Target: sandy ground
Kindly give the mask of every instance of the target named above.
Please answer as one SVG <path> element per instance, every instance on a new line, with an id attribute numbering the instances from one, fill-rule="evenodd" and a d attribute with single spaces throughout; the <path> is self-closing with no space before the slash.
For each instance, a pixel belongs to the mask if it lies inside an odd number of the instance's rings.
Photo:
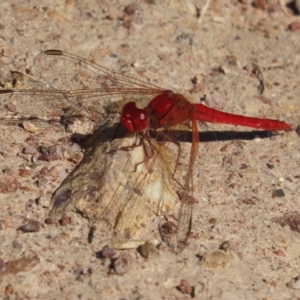
<path id="1" fill-rule="evenodd" d="M 62 127 L 54 127 L 32 133 L 20 127 L 2 124 L 0 134 L 1 200 L 0 223 L 0 299 L 267 299 L 300 299 L 300 236 L 299 195 L 300 191 L 299 140 L 295 131 L 274 136 L 245 128 L 215 124 L 200 124 L 201 142 L 194 170 L 195 197 L 197 201 L 193 213 L 192 235 L 185 250 L 178 255 L 162 244 L 152 257 L 145 259 L 135 249 L 116 252 L 114 258 L 100 258 L 99 251 L 110 242 L 110 236 L 103 228 L 96 231 L 94 241 L 88 242 L 89 222 L 80 215 L 70 212 L 60 225 L 45 224 L 51 205 L 49 199 L 82 157 L 81 150 L 71 148 L 67 138 L 71 135 Z M 290 24 L 299 20 L 299 16 L 284 4 L 257 2 L 259 9 L 246 0 L 240 2 L 212 1 L 204 14 L 205 1 L 139 1 L 138 12 L 131 14 L 127 8 L 131 1 L 73 1 L 57 1 L 14 0 L 0 2 L 0 81 L 3 85 L 10 80 L 10 70 L 33 73 L 33 59 L 40 52 L 47 49 L 60 49 L 94 61 L 116 71 L 122 71 L 168 89 L 177 90 L 196 102 L 206 94 L 205 104 L 229 112 L 254 116 L 282 119 L 296 127 L 299 122 L 299 63 L 297 55 L 300 49 L 299 31 L 288 30 Z M 38 160 L 33 163 L 34 150 L 31 145 L 65 147 L 67 154 L 63 154 L 55 160 Z M 259 81 L 252 71 L 256 63 L 263 71 L 266 87 L 263 95 L 259 95 Z M 38 221 L 30 224 L 32 232 L 16 230 L 30 220 Z"/>

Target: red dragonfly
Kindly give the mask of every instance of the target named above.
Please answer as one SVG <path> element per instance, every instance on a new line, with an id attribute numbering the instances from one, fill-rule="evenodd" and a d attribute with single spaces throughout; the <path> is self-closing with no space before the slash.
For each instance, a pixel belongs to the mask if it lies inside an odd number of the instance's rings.
<path id="1" fill-rule="evenodd" d="M 14 121 L 36 120 L 68 118 L 82 115 L 82 110 L 94 121 L 102 111 L 104 103 L 111 100 L 127 100 L 122 110 L 120 122 L 129 132 L 139 136 L 139 143 L 126 148 L 144 147 L 146 156 L 150 157 L 156 155 L 154 146 L 151 150 L 151 134 L 155 134 L 161 141 L 174 143 L 180 148 L 180 144 L 169 132 L 177 125 L 189 120 L 191 123 L 192 141 L 185 179 L 180 194 L 180 208 L 175 231 L 175 248 L 180 252 L 185 246 L 191 229 L 192 211 L 194 202 L 193 195 L 193 168 L 198 150 L 199 140 L 198 126 L 197 121 L 213 122 L 245 126 L 273 131 L 292 130 L 292 126 L 284 122 L 276 120 L 255 118 L 226 113 L 208 107 L 202 104 L 191 103 L 183 96 L 161 88 L 152 84 L 144 82 L 132 77 L 111 71 L 106 68 L 74 55 L 58 50 L 48 50 L 41 53 L 35 58 L 34 67 L 40 77 L 46 81 L 47 87 L 40 83 L 28 79 L 26 89 L 8 89 L 0 90 L 0 112 L 7 114 L 1 117 L 1 121 L 6 123 Z M 146 106 L 138 109 L 137 104 L 142 100 L 147 102 Z M 164 230 L 168 231 L 168 225 L 165 224 Z"/>

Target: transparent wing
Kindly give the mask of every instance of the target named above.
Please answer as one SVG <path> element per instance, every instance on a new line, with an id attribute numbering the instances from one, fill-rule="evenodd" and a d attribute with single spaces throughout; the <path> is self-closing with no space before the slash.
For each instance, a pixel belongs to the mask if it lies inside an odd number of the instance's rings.
<path id="1" fill-rule="evenodd" d="M 21 119 L 23 120 L 32 116 L 48 120 L 57 120 L 66 115 L 69 117 L 77 116 L 83 114 L 94 120 L 99 114 L 103 113 L 105 107 L 108 103 L 120 101 L 139 101 L 144 100 L 149 102 L 153 96 L 161 92 L 162 89 L 134 78 L 111 71 L 99 65 L 93 64 L 87 60 L 68 53 L 57 50 L 48 50 L 39 54 L 34 61 L 34 67 L 42 81 L 48 82 L 45 84 L 39 81 L 35 81 L 20 73 L 14 72 L 18 75 L 16 80 L 21 82 L 22 89 L 10 89 L 0 90 L 0 122 L 8 124 L 11 118 L 16 120 Z"/>
<path id="2" fill-rule="evenodd" d="M 175 184 L 172 180 L 172 175 L 174 172 L 175 164 L 174 155 L 176 155 L 169 147 L 168 143 L 159 144 L 152 140 L 152 146 L 156 148 L 154 156 L 136 165 L 136 172 L 132 173 L 132 177 L 130 178 L 131 184 L 116 193 L 116 200 L 125 196 L 124 200 L 117 216 L 114 226 L 113 246 L 118 247 L 126 241 L 132 239 L 136 233 L 143 230 L 147 227 L 149 228 L 154 218 L 158 216 L 163 216 L 173 210 L 177 199 Z M 108 208 L 107 213 L 115 209 L 115 205 L 113 201 Z M 150 236 L 139 236 L 139 239 L 146 239 Z M 157 226 L 153 229 L 157 232 Z"/>
<path id="3" fill-rule="evenodd" d="M 180 198 L 181 202 L 178 218 L 177 232 L 176 236 L 177 244 L 176 251 L 181 252 L 185 247 L 190 233 L 192 222 L 192 214 L 193 206 L 196 201 L 193 196 L 194 185 L 193 184 L 193 169 L 198 151 L 199 145 L 199 135 L 196 114 L 193 107 L 191 107 L 190 115 L 192 124 L 192 142 L 191 149 L 187 171 L 184 185 L 183 190 L 180 194 Z"/>
<path id="4" fill-rule="evenodd" d="M 37 117 L 41 120 L 60 120 L 60 117 L 66 114 L 68 110 L 72 110 L 72 115 L 82 113 L 83 108 L 70 103 L 69 99 L 65 93 L 58 91 L 50 90 L 52 91 L 42 90 L 21 90 L 0 90 L 0 123 L 7 124 L 12 121 L 34 120 L 33 117 Z"/>
<path id="5" fill-rule="evenodd" d="M 133 244 L 127 243 L 149 237 L 141 234 L 150 224 L 156 216 L 166 213 L 172 209 L 177 198 L 174 185 L 170 180 L 175 166 L 173 158 L 174 153 L 167 145 L 152 141 L 155 148 L 155 155 L 145 160 L 145 152 L 142 146 L 136 147 L 129 151 L 119 150 L 110 152 L 110 147 L 117 148 L 123 146 L 124 139 L 116 139 L 110 141 L 113 130 L 109 133 L 106 127 L 100 133 L 93 136 L 94 143 L 91 150 L 87 152 L 81 164 L 72 173 L 54 194 L 54 206 L 51 214 L 61 213 L 66 207 L 72 207 L 83 214 L 94 223 L 101 220 L 107 221 L 113 229 L 112 245 L 116 248 L 126 248 Z M 127 140 L 128 145 L 132 145 L 132 140 Z"/>
<path id="6" fill-rule="evenodd" d="M 153 94 L 163 91 L 160 87 L 142 81 L 135 78 L 112 71 L 104 67 L 72 54 L 58 50 L 47 50 L 41 53 L 34 59 L 34 68 L 41 78 L 47 81 L 49 85 L 53 88 L 61 90 L 81 90 L 90 89 L 113 94 L 128 93 L 149 94 Z"/>

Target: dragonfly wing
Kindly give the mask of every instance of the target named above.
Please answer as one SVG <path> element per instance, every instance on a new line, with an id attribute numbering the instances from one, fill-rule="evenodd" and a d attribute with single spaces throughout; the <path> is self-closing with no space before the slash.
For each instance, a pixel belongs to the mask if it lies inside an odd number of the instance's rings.
<path id="1" fill-rule="evenodd" d="M 180 192 L 179 195 L 181 202 L 180 209 L 178 217 L 178 221 L 176 238 L 177 242 L 177 252 L 181 252 L 185 247 L 190 233 L 192 222 L 192 214 L 193 206 L 196 201 L 193 196 L 193 191 L 194 187 L 193 182 L 193 169 L 195 162 L 199 146 L 199 135 L 197 122 L 196 115 L 193 108 L 191 108 L 192 135 L 192 142 L 191 149 L 187 171 L 186 176 L 185 182 L 183 187 L 183 191 Z"/>
<path id="2" fill-rule="evenodd" d="M 104 90 L 111 93 L 114 91 L 121 93 L 128 93 L 133 92 L 141 93 L 141 91 L 146 94 L 155 94 L 163 89 L 149 83 L 141 81 L 135 78 L 112 71 L 104 67 L 94 63 L 88 60 L 60 50 L 47 50 L 38 54 L 34 61 L 34 68 L 41 77 L 53 88 L 61 90 L 82 90 L 87 89 Z"/>
<path id="3" fill-rule="evenodd" d="M 142 146 L 136 147 L 130 151 L 118 150 L 110 152 L 111 148 L 116 149 L 126 145 L 132 145 L 133 141 L 131 138 L 110 140 L 114 133 L 113 129 L 109 134 L 105 128 L 93 135 L 94 144 L 84 157 L 80 164 L 54 194 L 54 205 L 51 215 L 62 215 L 65 209 L 74 209 L 90 219 L 92 223 L 103 221 L 112 229 L 112 247 L 117 248 L 126 248 L 134 245 L 136 240 L 152 238 L 153 232 L 146 231 L 153 222 L 153 219 L 161 213 L 171 209 L 176 198 L 176 194 L 168 182 L 169 176 L 169 164 L 164 163 L 165 167 L 162 167 L 161 155 L 155 155 L 147 161 L 144 160 L 145 152 Z M 164 153 L 165 149 L 160 149 Z"/>
<path id="4" fill-rule="evenodd" d="M 147 157 L 145 150 L 142 146 L 132 149 L 130 155 L 133 159 L 130 160 L 131 170 L 125 189 L 120 189 L 116 196 L 118 199 L 123 197 L 122 205 L 119 210 L 114 227 L 113 246 L 116 248 L 122 248 L 133 245 L 132 242 L 140 241 L 144 241 L 156 235 L 158 224 L 153 223 L 155 217 L 164 215 L 175 206 L 176 196 L 174 186 L 170 180 L 171 176 L 173 163 L 169 159 L 169 149 L 166 144 L 158 144 L 154 139 L 151 146 L 155 148 L 153 157 Z M 115 210 L 113 201 L 109 206 L 107 212 Z"/>
<path id="5" fill-rule="evenodd" d="M 58 91 L 52 92 L 54 91 L 49 92 L 40 90 L 0 90 L 0 123 L 4 124 L 8 124 L 13 121 L 21 121 L 32 120 L 35 122 L 39 121 L 60 120 L 60 117 L 67 112 L 63 110 L 71 106 L 68 103 L 68 99 L 64 93 Z"/>
<path id="6" fill-rule="evenodd" d="M 34 68 L 39 75 L 41 81 L 36 81 L 21 73 L 17 72 L 13 72 L 14 81 L 17 82 L 17 89 L 12 89 L 0 90 L 0 104 L 3 113 L 11 112 L 15 119 L 26 118 L 34 115 L 42 119 L 58 119 L 63 116 L 70 118 L 82 115 L 87 116 L 93 120 L 100 118 L 99 114 L 105 112 L 104 108 L 109 104 L 113 102 L 124 101 L 122 102 L 134 101 L 138 102 L 142 100 L 148 103 L 154 95 L 162 92 L 162 89 L 153 85 L 128 76 L 117 73 L 87 60 L 59 50 L 48 50 L 39 54 L 34 61 Z M 2 123 L 7 122 L 5 116 L 0 116 Z M 117 111 L 121 112 L 122 106 Z"/>

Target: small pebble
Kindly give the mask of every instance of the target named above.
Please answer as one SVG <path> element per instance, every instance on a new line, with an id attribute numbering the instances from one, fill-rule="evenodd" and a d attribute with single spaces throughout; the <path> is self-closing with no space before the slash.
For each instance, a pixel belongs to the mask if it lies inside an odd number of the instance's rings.
<path id="1" fill-rule="evenodd" d="M 151 242 L 147 241 L 145 243 L 137 248 L 137 250 L 143 258 L 147 258 L 145 259 L 156 257 L 159 255 L 159 251 Z"/>
<path id="2" fill-rule="evenodd" d="M 209 252 L 204 255 L 202 261 L 203 267 L 215 269 L 218 268 L 225 268 L 230 263 L 231 259 L 230 254 L 229 256 L 226 252 L 219 250 L 214 250 L 216 251 Z"/>
<path id="3" fill-rule="evenodd" d="M 129 253 L 127 252 L 122 252 L 119 256 L 119 257 L 113 260 L 111 264 L 111 271 L 110 273 L 118 275 L 122 275 L 126 273 L 130 270 L 133 263 L 133 259 Z"/>
<path id="4" fill-rule="evenodd" d="M 51 204 L 52 194 L 50 193 L 46 193 L 48 194 L 43 194 L 37 199 L 37 203 L 38 205 L 43 207 L 45 208 L 49 208 Z"/>
<path id="5" fill-rule="evenodd" d="M 192 297 L 193 297 L 194 291 L 194 287 L 191 286 L 189 282 L 185 279 L 182 279 L 179 286 L 177 286 L 177 289 L 183 294 L 187 294 L 191 296 Z"/>
<path id="6" fill-rule="evenodd" d="M 272 196 L 273 198 L 280 197 L 285 197 L 285 194 L 283 189 L 277 189 L 272 192 Z"/>
<path id="7" fill-rule="evenodd" d="M 290 288 L 299 290 L 300 288 L 300 275 L 297 276 L 290 281 L 290 282 L 286 285 Z"/>
<path id="8" fill-rule="evenodd" d="M 0 268 L 1 275 L 14 274 L 21 272 L 27 272 L 31 270 L 37 265 L 39 264 L 40 260 L 37 256 L 38 255 L 33 255 L 29 257 L 24 257 L 20 259 L 12 261 L 6 262 L 5 267 L 3 270 L 3 272 L 2 273 Z"/>
<path id="9" fill-rule="evenodd" d="M 295 231 L 300 233 L 300 213 L 296 212 L 290 212 L 286 213 L 282 216 L 274 218 L 271 220 L 277 223 L 283 227 L 285 226 L 289 226 L 292 231 Z"/>
<path id="10" fill-rule="evenodd" d="M 23 122 L 22 125 L 25 130 L 31 133 L 35 133 L 39 130 L 33 123 L 29 122 Z"/>
<path id="11" fill-rule="evenodd" d="M 24 232 L 35 232 L 39 231 L 41 226 L 40 222 L 39 222 L 35 220 L 32 220 L 18 228 L 20 230 Z"/>
<path id="12" fill-rule="evenodd" d="M 0 193 L 7 194 L 16 191 L 18 188 L 18 182 L 15 176 L 3 174 L 0 174 Z"/>
<path id="13" fill-rule="evenodd" d="M 254 0 L 254 3 L 253 3 L 255 7 L 259 9 L 264 10 L 266 9 L 266 4 L 265 0 Z"/>
<path id="14" fill-rule="evenodd" d="M 107 245 L 103 247 L 102 250 L 101 250 L 96 253 L 96 257 L 99 258 L 107 258 L 112 259 L 115 255 L 116 254 L 114 250 L 111 248 L 109 248 L 111 247 Z"/>
<path id="15" fill-rule="evenodd" d="M 296 31 L 300 29 L 300 23 L 299 21 L 295 21 L 293 22 L 288 25 L 288 29 L 293 32 Z"/>
<path id="16" fill-rule="evenodd" d="M 35 155 L 38 151 L 37 147 L 34 145 L 30 145 L 24 149 L 23 152 L 24 154 Z"/>

